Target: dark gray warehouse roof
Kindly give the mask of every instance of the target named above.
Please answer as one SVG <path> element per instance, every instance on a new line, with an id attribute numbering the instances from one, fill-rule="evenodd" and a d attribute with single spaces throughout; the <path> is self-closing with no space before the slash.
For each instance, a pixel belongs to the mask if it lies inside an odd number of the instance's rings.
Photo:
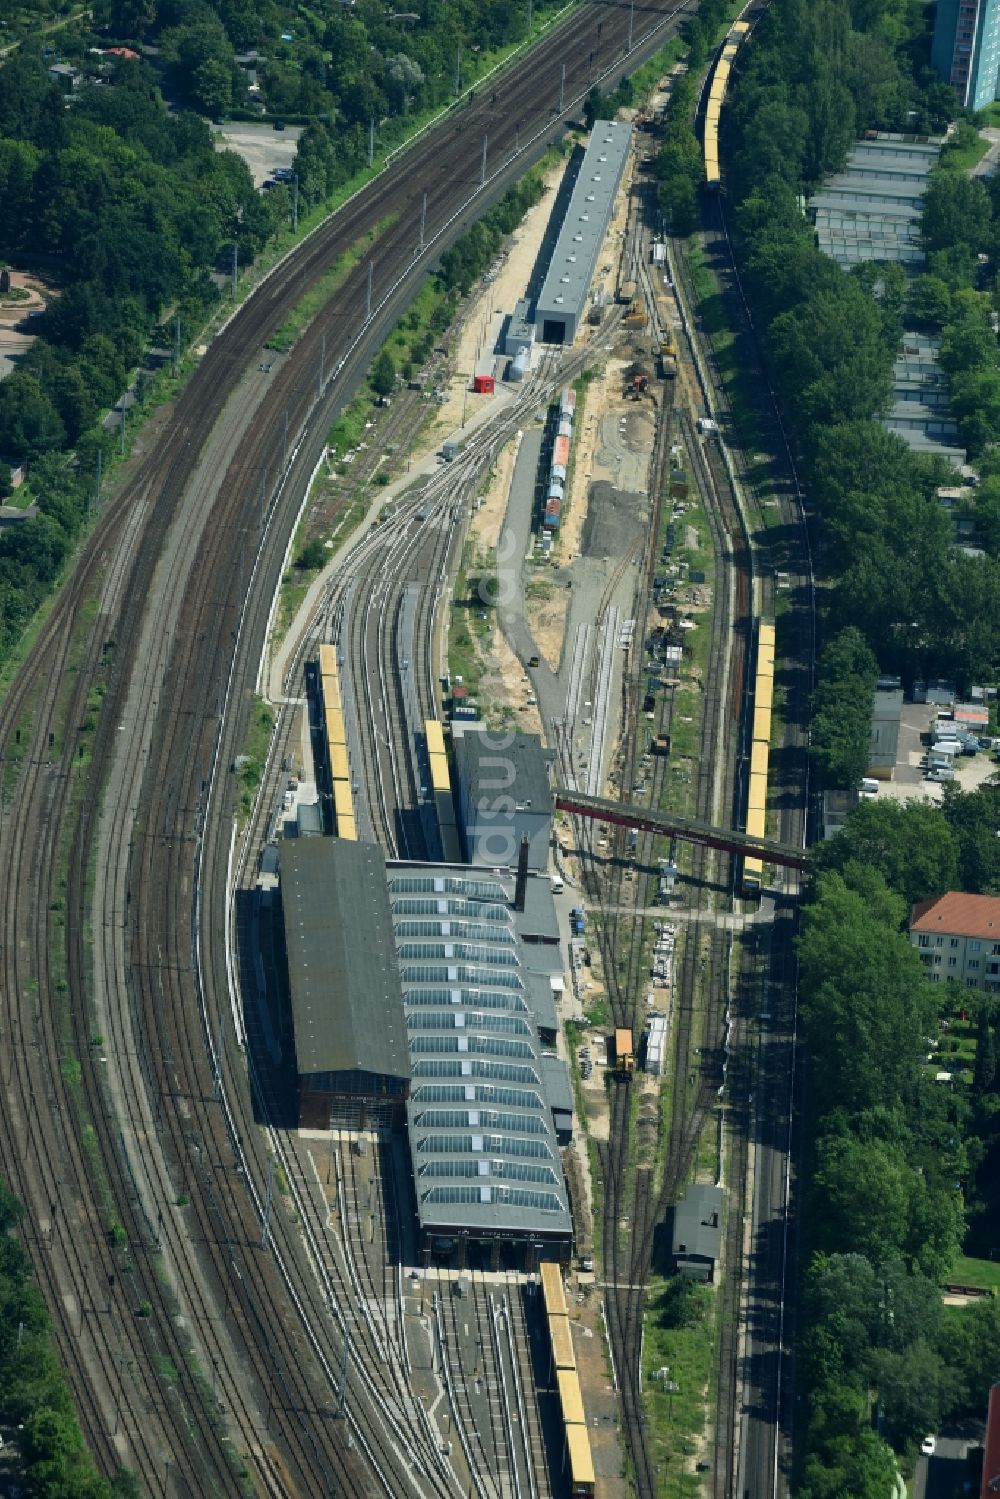
<path id="1" fill-rule="evenodd" d="M 537 734 L 501 734 L 495 736 L 489 733 L 464 735 L 455 742 L 456 767 L 460 778 L 469 786 L 469 803 L 478 805 L 485 800 L 491 805 L 503 794 L 514 795 L 518 809 L 529 806 L 540 813 L 553 812 L 553 801 L 548 772 L 548 757 Z"/>
<path id="2" fill-rule="evenodd" d="M 408 1046 L 383 855 L 375 846 L 326 837 L 283 842 L 280 855 L 280 876 L 298 1070 L 300 1074 L 354 1071 L 408 1078 L 409 1074 Z"/>

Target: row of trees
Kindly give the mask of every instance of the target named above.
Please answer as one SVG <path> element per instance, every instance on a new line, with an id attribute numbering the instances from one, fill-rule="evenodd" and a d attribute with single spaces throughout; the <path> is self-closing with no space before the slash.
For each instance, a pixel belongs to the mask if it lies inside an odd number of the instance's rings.
<path id="1" fill-rule="evenodd" d="M 798 446 L 802 477 L 819 522 L 819 562 L 830 584 L 828 633 L 857 629 L 882 670 L 904 677 L 946 676 L 962 685 L 994 675 L 1000 644 L 1000 576 L 995 545 L 986 557 L 972 557 L 955 548 L 951 522 L 936 497 L 937 487 L 955 480 L 948 465 L 913 454 L 878 421 L 889 406 L 892 372 L 905 320 L 943 331 L 942 364 L 950 375 L 957 413 L 973 450 L 989 439 L 1000 396 L 989 298 L 966 283 L 981 273 L 977 255 L 993 251 L 991 193 L 959 172 L 942 168 L 930 184 L 924 221 L 929 271 L 911 285 L 898 265 L 864 266 L 849 275 L 818 251 L 812 226 L 800 210 L 801 197 L 839 166 L 853 140 L 867 128 L 942 128 L 957 105 L 952 92 L 920 73 L 915 81 L 900 59 L 919 53 L 927 38 L 905 34 L 906 6 L 849 4 L 847 0 L 782 0 L 759 25 L 723 122 L 728 187 L 736 202 L 733 220 L 747 291 L 773 383 Z M 839 781 L 857 766 L 859 752 L 833 760 L 822 742 L 819 758 Z M 837 696 L 836 679 L 826 683 L 821 669 L 821 690 Z M 668 158 L 674 175 L 681 147 Z"/>
<path id="2" fill-rule="evenodd" d="M 804 484 L 815 512 L 826 634 L 812 721 L 813 750 L 829 783 L 852 784 L 864 773 L 875 672 L 994 680 L 997 662 L 1000 579 L 995 548 L 983 559 L 960 553 L 935 490 L 955 477 L 946 465 L 916 457 L 881 425 L 904 320 L 942 334 L 942 355 L 970 447 L 988 441 L 987 395 L 996 353 L 978 255 L 994 251 L 990 192 L 945 166 L 931 184 L 924 223 L 928 272 L 911 283 L 892 265 L 846 273 L 820 254 L 800 199 L 841 166 L 852 142 L 868 128 L 938 131 L 953 117 L 958 101 L 919 64 L 928 57 L 925 17 L 898 0 L 778 0 L 760 23 L 723 122 L 727 180 L 745 285 L 769 370 L 796 441 Z M 945 1418 L 982 1409 L 985 1389 L 1000 1373 L 996 1307 L 943 1308 L 939 1288 L 972 1224 L 989 1222 L 989 1177 L 1000 1159 L 993 1013 L 984 999 L 980 1015 L 980 1061 L 972 1094 L 936 1084 L 926 1059 L 939 1046 L 941 1017 L 970 998 L 929 982 L 904 930 L 911 903 L 949 888 L 1000 891 L 1000 788 L 989 786 L 969 797 L 948 790 L 942 806 L 864 802 L 838 838 L 820 847 L 800 944 L 802 1014 L 809 1071 L 803 1179 L 804 1264 L 799 1353 L 804 1416 L 797 1491 L 805 1499 L 882 1499 L 895 1483 L 895 1456 Z M 663 166 L 668 195 L 681 172 L 694 173 L 692 150 L 678 121 Z M 994 512 L 1000 522 L 1000 463 Z"/>
<path id="3" fill-rule="evenodd" d="M 371 116 L 379 120 L 446 102 L 454 88 L 456 69 L 462 77 L 459 48 L 464 56 L 466 81 L 476 54 L 498 48 L 527 34 L 529 0 L 426 0 L 405 12 L 367 0 L 359 0 L 348 9 L 332 0 L 308 7 L 244 0 L 100 0 L 94 17 L 122 41 L 155 43 L 166 68 L 170 91 L 191 107 L 215 115 L 247 104 L 247 75 L 236 63 L 236 55 L 253 48 L 262 54 L 256 70 L 269 112 L 367 126 Z"/>
<path id="4" fill-rule="evenodd" d="M 173 307 L 193 319 L 217 295 L 210 276 L 223 244 L 238 239 L 245 255 L 254 255 L 274 228 L 278 207 L 255 193 L 248 168 L 234 153 L 214 151 L 208 127 L 194 116 L 168 117 L 151 72 L 143 63 L 118 63 L 110 87 L 85 89 L 69 111 L 38 58 L 25 51 L 8 60 L 0 76 L 0 255 L 21 264 L 37 261 L 62 287 L 44 316 L 32 320 L 32 332 L 40 335 L 11 377 L 0 384 L 0 452 L 19 460 L 74 445 L 117 398 L 164 308 Z"/>

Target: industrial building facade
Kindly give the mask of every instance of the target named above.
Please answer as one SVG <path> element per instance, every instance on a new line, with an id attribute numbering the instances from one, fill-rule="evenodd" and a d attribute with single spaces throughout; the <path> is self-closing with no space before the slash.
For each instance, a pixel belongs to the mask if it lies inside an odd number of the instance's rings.
<path id="1" fill-rule="evenodd" d="M 535 1268 L 539 1258 L 567 1260 L 572 1244 L 571 1213 L 559 1150 L 572 1138 L 573 1097 L 566 1065 L 557 1055 L 556 997 L 563 984 L 559 929 L 548 876 L 532 875 L 523 857 L 518 871 L 485 871 L 464 865 L 387 862 L 379 848 L 339 839 L 319 838 L 282 844 L 280 877 L 302 1127 L 408 1130 L 421 1257 L 427 1263 Z"/>
<path id="2" fill-rule="evenodd" d="M 344 839 L 311 838 L 283 840 L 280 855 L 280 884 L 297 1067 L 300 1126 L 314 1128 L 401 1127 L 410 1071 L 405 1022 L 383 857 L 378 848 Z"/>
<path id="3" fill-rule="evenodd" d="M 956 90 L 962 105 L 974 110 L 982 109 L 997 98 L 998 74 L 1000 67 L 1000 0 L 938 0 L 932 46 L 932 63 L 939 76 Z"/>
<path id="4" fill-rule="evenodd" d="M 596 121 L 535 308 L 535 327 L 542 342 L 572 344 L 583 319 L 590 287 L 628 159 L 633 129 L 630 124 Z"/>

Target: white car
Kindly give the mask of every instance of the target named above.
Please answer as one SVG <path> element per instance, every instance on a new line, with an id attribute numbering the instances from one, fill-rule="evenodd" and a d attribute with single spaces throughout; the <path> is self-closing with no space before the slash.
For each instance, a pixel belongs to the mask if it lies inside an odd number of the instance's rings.
<path id="1" fill-rule="evenodd" d="M 920 1447 L 921 1454 L 928 1457 L 934 1454 L 936 1449 L 936 1438 L 933 1434 L 929 1434 L 922 1441 Z"/>

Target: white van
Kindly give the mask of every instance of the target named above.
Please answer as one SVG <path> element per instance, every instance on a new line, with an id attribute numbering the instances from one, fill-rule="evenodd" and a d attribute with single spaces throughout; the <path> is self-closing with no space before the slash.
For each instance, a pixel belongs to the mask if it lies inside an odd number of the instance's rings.
<path id="1" fill-rule="evenodd" d="M 564 882 L 561 876 L 553 874 L 550 878 L 550 886 L 553 893 L 561 893 L 564 889 Z"/>
<path id="2" fill-rule="evenodd" d="M 936 766 L 929 769 L 926 774 L 926 778 L 932 781 L 939 782 L 949 782 L 955 780 L 955 770 L 950 766 Z"/>
<path id="3" fill-rule="evenodd" d="M 867 793 L 871 795 L 877 795 L 879 788 L 879 784 L 878 780 L 872 777 L 863 777 L 860 783 L 860 789 L 862 793 Z"/>

